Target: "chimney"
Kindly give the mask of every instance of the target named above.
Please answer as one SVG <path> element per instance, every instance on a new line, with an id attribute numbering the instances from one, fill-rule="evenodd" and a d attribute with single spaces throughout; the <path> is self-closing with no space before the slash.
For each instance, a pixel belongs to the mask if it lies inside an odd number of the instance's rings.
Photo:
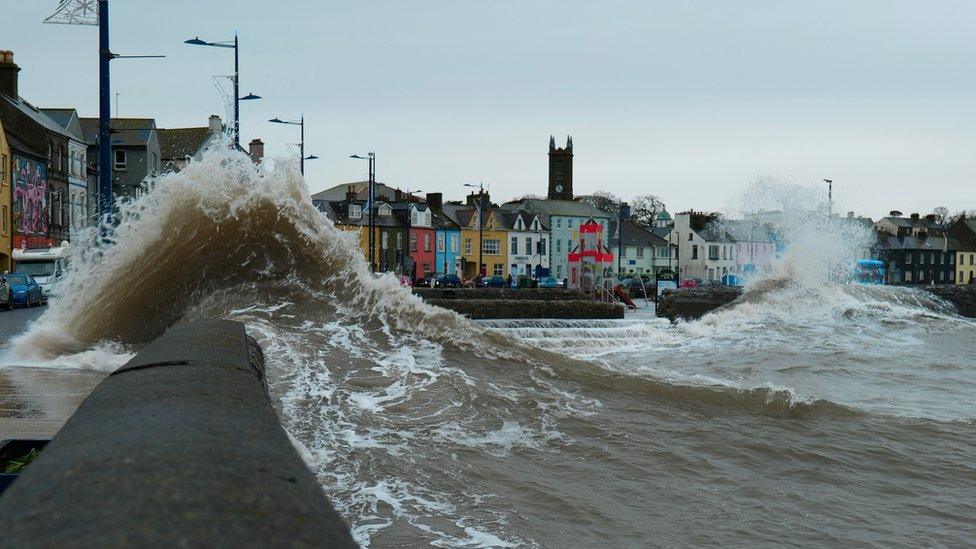
<path id="1" fill-rule="evenodd" d="M 261 162 L 264 156 L 264 143 L 260 139 L 256 138 L 249 143 L 249 153 L 252 160 L 256 164 Z"/>
<path id="2" fill-rule="evenodd" d="M 14 55 L 12 51 L 6 50 L 0 51 L 0 93 L 4 94 L 14 99 L 18 98 L 18 74 L 20 69 L 14 62 Z"/>
<path id="3" fill-rule="evenodd" d="M 920 219 L 920 215 L 917 213 L 912 213 L 910 217 L 912 221 L 917 221 Z"/>
<path id="4" fill-rule="evenodd" d="M 934 214 L 928 214 L 925 216 L 925 220 L 930 223 L 935 223 L 936 219 L 936 215 Z"/>
<path id="5" fill-rule="evenodd" d="M 429 207 L 432 211 L 439 212 L 442 210 L 443 202 L 443 193 L 426 193 L 426 201 Z"/>
<path id="6" fill-rule="evenodd" d="M 208 125 L 210 133 L 217 133 L 223 130 L 223 123 L 221 117 L 214 114 L 209 116 L 209 121 Z"/>
<path id="7" fill-rule="evenodd" d="M 847 218 L 850 219 L 854 219 L 855 216 L 853 211 L 849 211 L 847 214 Z"/>
<path id="8" fill-rule="evenodd" d="M 477 207 L 478 203 L 478 193 L 471 192 L 466 198 L 466 205 L 472 207 Z M 484 202 L 483 206 L 487 209 L 491 203 L 490 195 L 486 191 L 484 194 Z"/>
<path id="9" fill-rule="evenodd" d="M 402 201 L 402 197 L 403 195 L 402 191 L 398 188 L 394 190 L 394 202 L 398 202 Z"/>
<path id="10" fill-rule="evenodd" d="M 357 194 L 355 190 L 355 185 L 348 185 L 346 195 L 346 201 L 355 201 L 357 198 Z"/>

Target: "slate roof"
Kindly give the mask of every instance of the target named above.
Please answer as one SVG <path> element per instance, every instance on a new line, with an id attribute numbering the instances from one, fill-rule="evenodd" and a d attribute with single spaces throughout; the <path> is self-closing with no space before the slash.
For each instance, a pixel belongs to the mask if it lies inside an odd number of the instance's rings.
<path id="1" fill-rule="evenodd" d="M 623 223 L 623 246 L 644 247 L 664 247 L 668 246 L 668 242 L 655 234 L 650 230 L 631 220 L 628 220 Z M 614 245 L 618 245 L 617 232 L 617 223 L 615 220 L 610 223 L 611 234 L 614 235 L 611 241 Z"/>
<path id="2" fill-rule="evenodd" d="M 551 216 L 591 217 L 599 219 L 608 219 L 614 216 L 604 212 L 591 205 L 576 201 L 537 199 L 525 199 L 520 201 L 510 202 L 503 205 L 504 209 L 512 211 L 524 210 L 528 212 L 544 214 Z"/>
<path id="3" fill-rule="evenodd" d="M 67 136 L 65 129 L 38 108 L 25 100 L 21 97 L 14 99 L 4 94 L 0 94 L 0 98 L 8 103 L 16 109 L 20 111 L 30 118 L 36 123 L 53 132 Z"/>
<path id="4" fill-rule="evenodd" d="M 72 120 L 76 115 L 76 110 L 72 108 L 40 108 L 41 111 L 64 129 L 65 133 L 69 135 L 78 141 L 85 141 L 85 138 L 79 124 L 72 129 Z"/>
<path id="5" fill-rule="evenodd" d="M 960 243 L 955 239 L 950 237 L 946 238 L 942 236 L 929 236 L 925 239 L 907 235 L 902 237 L 884 234 L 880 234 L 878 240 L 878 247 L 882 249 L 899 250 L 929 250 L 933 251 L 950 250 L 954 251 L 960 248 Z"/>
<path id="6" fill-rule="evenodd" d="M 155 120 L 151 118 L 112 118 L 110 122 L 111 128 L 117 132 L 112 134 L 113 146 L 145 147 L 148 143 L 151 135 L 156 128 Z M 100 121 L 96 118 L 79 118 L 86 141 L 93 144 L 97 139 Z"/>
<path id="7" fill-rule="evenodd" d="M 212 135 L 209 127 L 192 127 L 188 128 L 157 129 L 157 135 L 160 147 L 162 161 L 181 160 L 195 155 Z"/>

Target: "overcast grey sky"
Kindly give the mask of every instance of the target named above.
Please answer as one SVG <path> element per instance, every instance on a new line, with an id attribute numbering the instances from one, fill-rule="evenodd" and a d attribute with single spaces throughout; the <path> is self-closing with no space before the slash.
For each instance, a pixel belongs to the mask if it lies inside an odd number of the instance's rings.
<path id="1" fill-rule="evenodd" d="M 483 180 L 499 200 L 522 193 L 546 193 L 548 135 L 574 135 L 576 194 L 605 189 L 624 196 L 654 192 L 673 209 L 722 209 L 758 175 L 770 175 L 800 184 L 834 178 L 837 207 L 877 217 L 891 209 L 926 212 L 941 204 L 953 210 L 976 208 L 976 3 L 971 0 L 671 1 L 533 1 L 529 0 L 403 1 L 111 0 L 113 50 L 119 53 L 162 53 L 167 59 L 113 61 L 113 92 L 119 92 L 121 116 L 154 116 L 161 127 L 200 125 L 224 108 L 210 76 L 231 72 L 232 51 L 183 45 L 188 37 L 222 40 L 241 34 L 242 94 L 253 91 L 265 99 L 242 103 L 242 142 L 258 136 L 268 143 L 269 155 L 287 155 L 286 142 L 297 142 L 297 128 L 267 124 L 269 117 L 307 117 L 306 151 L 322 158 L 306 165 L 311 191 L 364 177 L 365 165 L 347 156 L 375 149 L 379 180 L 460 198 L 463 183 Z M 2 0 L 0 48 L 14 50 L 21 72 L 21 95 L 41 106 L 74 106 L 85 116 L 97 116 L 97 29 L 40 24 L 57 5 L 57 0 Z"/>

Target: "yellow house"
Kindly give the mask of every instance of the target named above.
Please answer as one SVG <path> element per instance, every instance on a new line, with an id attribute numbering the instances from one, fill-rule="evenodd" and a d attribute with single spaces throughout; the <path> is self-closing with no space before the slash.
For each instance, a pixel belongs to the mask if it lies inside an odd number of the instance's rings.
<path id="1" fill-rule="evenodd" d="M 12 169 L 12 157 L 3 126 L 0 120 L 0 273 L 11 270 L 12 238 L 13 223 L 12 214 L 12 186 L 13 182 Z"/>
<path id="2" fill-rule="evenodd" d="M 976 284 L 976 248 L 967 246 L 962 246 L 962 248 L 969 248 L 957 250 L 956 255 L 956 267 L 957 273 L 956 280 L 956 284 Z"/>
<path id="3" fill-rule="evenodd" d="M 489 276 L 494 275 L 504 276 L 507 272 L 506 266 L 508 255 L 508 229 L 501 219 L 496 208 L 486 207 L 482 214 L 484 225 L 483 231 L 479 231 L 479 221 L 478 208 L 474 207 L 457 211 L 456 220 L 461 227 L 461 250 L 462 270 L 464 278 L 472 278 L 478 275 L 479 249 L 479 240 L 481 240 L 481 246 L 482 272 Z"/>

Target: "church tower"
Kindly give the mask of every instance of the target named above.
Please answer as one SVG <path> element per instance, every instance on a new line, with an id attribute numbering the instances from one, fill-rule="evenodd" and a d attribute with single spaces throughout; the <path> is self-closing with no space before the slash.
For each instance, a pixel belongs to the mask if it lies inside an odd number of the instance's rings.
<path id="1" fill-rule="evenodd" d="M 555 139 L 551 135 L 549 147 L 549 177 L 548 198 L 552 200 L 573 200 L 573 150 L 572 137 L 568 136 L 565 148 L 556 148 Z"/>

